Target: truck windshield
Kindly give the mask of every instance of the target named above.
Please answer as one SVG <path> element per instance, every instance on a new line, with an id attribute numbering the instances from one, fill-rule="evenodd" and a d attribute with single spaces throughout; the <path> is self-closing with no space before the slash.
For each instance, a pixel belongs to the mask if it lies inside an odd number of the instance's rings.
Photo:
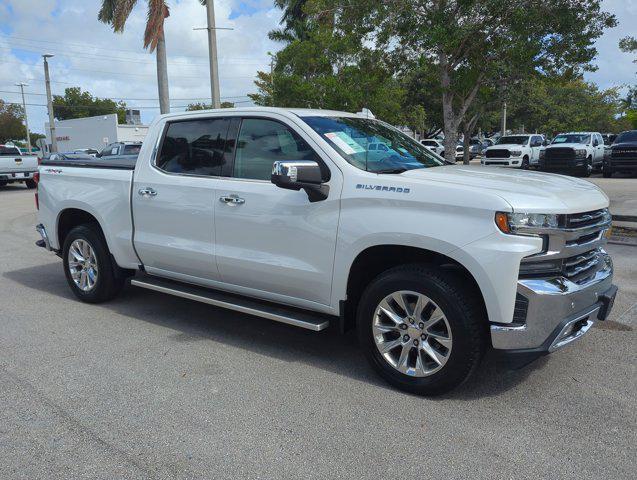
<path id="1" fill-rule="evenodd" d="M 502 136 L 497 143 L 498 145 L 509 144 L 522 145 L 527 143 L 529 138 L 528 136 Z"/>
<path id="2" fill-rule="evenodd" d="M 583 144 L 589 143 L 590 135 L 578 134 L 562 134 L 557 136 L 556 136 L 552 142 L 552 144 L 568 143 Z"/>
<path id="3" fill-rule="evenodd" d="M 16 156 L 16 155 L 20 156 L 20 152 L 18 148 L 16 147 L 4 146 L 0 146 L 0 156 Z"/>
<path id="4" fill-rule="evenodd" d="M 359 169 L 375 173 L 401 173 L 408 170 L 439 166 L 447 164 L 444 160 L 422 145 L 415 140 L 396 129 L 379 121 L 371 119 L 351 117 L 324 117 L 317 116 L 302 118 L 309 126 L 326 140 L 346 161 Z"/>
<path id="5" fill-rule="evenodd" d="M 637 142 L 637 130 L 633 130 L 633 131 L 622 132 L 616 139 L 614 143 L 635 142 Z"/>

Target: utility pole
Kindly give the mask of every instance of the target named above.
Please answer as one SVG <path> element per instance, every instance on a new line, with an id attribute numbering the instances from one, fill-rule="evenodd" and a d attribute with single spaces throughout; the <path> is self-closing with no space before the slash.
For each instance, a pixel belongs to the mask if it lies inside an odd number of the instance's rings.
<path id="1" fill-rule="evenodd" d="M 216 109 L 220 108 L 220 95 L 218 71 L 216 32 L 214 6 L 214 0 L 207 0 L 206 4 L 207 14 L 207 27 L 208 33 L 209 53 L 210 75 L 211 91 L 212 107 Z"/>
<path id="2" fill-rule="evenodd" d="M 504 136 L 506 135 L 507 123 L 507 105 L 506 101 L 503 103 L 502 118 L 501 135 Z"/>
<path id="3" fill-rule="evenodd" d="M 49 54 L 42 55 L 44 61 L 45 83 L 46 86 L 47 102 L 51 140 L 51 152 L 54 153 L 58 151 L 57 144 L 55 129 L 54 116 L 51 93 L 49 72 L 48 63 L 47 59 L 52 57 L 55 55 Z"/>
<path id="4" fill-rule="evenodd" d="M 27 142 L 28 154 L 31 154 L 32 147 L 31 145 L 29 128 L 27 111 L 24 93 L 24 87 L 29 85 L 23 82 L 14 84 L 20 87 L 21 91 L 23 108 L 24 110 L 25 121 L 26 133 Z"/>

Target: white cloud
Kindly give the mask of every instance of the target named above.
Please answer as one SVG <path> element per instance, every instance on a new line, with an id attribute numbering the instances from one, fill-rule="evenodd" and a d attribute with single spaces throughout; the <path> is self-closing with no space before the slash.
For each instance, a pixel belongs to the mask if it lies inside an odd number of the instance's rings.
<path id="1" fill-rule="evenodd" d="M 132 13 L 122 34 L 113 33 L 109 27 L 96 21 L 100 3 L 83 0 L 8 0 L 7 5 L 0 4 L 0 20 L 11 29 L 0 28 L 0 91 L 16 91 L 15 82 L 26 81 L 30 83 L 27 92 L 41 94 L 45 93 L 41 53 L 53 53 L 57 56 L 50 60 L 51 76 L 53 93 L 62 94 L 65 87 L 79 86 L 99 97 L 142 99 L 151 100 L 130 100 L 126 103 L 132 107 L 142 107 L 144 121 L 150 121 L 160 110 L 143 108 L 158 105 L 157 94 L 155 56 L 143 50 L 143 35 L 146 19 L 146 2 L 141 1 Z M 281 13 L 268 2 L 266 8 L 230 19 L 231 13 L 242 2 L 238 0 L 215 0 L 216 26 L 234 29 L 217 31 L 221 96 L 233 101 L 247 101 L 245 95 L 255 91 L 253 83 L 257 70 L 269 68 L 268 51 L 275 51 L 280 47 L 267 39 L 267 32 L 276 27 Z M 177 110 L 198 98 L 203 102 L 210 96 L 207 34 L 205 30 L 192 30 L 206 25 L 206 11 L 197 0 L 172 0 L 170 17 L 165 22 L 171 104 Z M 47 109 L 41 106 L 27 106 L 32 130 L 43 132 Z M 27 103 L 46 104 L 44 95 L 27 97 Z M 0 97 L 10 101 L 19 101 L 19 95 L 0 93 Z M 261 7 L 263 3 L 256 2 L 251 5 Z M 10 16 L 10 22 L 3 21 Z"/>

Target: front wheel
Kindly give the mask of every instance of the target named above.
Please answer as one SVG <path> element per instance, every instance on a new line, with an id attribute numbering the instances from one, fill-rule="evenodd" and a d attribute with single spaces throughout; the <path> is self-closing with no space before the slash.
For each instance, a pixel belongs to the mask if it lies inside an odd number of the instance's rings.
<path id="1" fill-rule="evenodd" d="M 528 156 L 524 156 L 523 160 L 522 161 L 521 168 L 525 170 L 528 170 L 530 165 L 529 164 L 529 160 Z"/>
<path id="2" fill-rule="evenodd" d="M 65 238 L 63 249 L 63 265 L 68 284 L 75 295 L 84 302 L 91 303 L 100 303 L 114 298 L 122 288 L 125 278 L 120 269 L 113 261 L 104 238 L 100 230 L 91 223 L 74 227 Z"/>
<path id="3" fill-rule="evenodd" d="M 582 172 L 582 176 L 585 177 L 590 177 L 591 174 L 593 170 L 593 162 L 591 157 L 589 157 L 586 162 L 586 164 Z"/>
<path id="4" fill-rule="evenodd" d="M 393 268 L 374 279 L 362 295 L 357 312 L 357 327 L 359 340 L 371 365 L 386 381 L 400 389 L 422 395 L 436 395 L 446 393 L 464 382 L 477 367 L 487 347 L 486 320 L 477 295 L 466 288 L 458 277 L 453 273 L 424 265 L 414 264 Z"/>
<path id="5" fill-rule="evenodd" d="M 604 168 L 602 170 L 602 174 L 604 178 L 608 178 L 612 177 L 612 172 L 610 169 Z"/>

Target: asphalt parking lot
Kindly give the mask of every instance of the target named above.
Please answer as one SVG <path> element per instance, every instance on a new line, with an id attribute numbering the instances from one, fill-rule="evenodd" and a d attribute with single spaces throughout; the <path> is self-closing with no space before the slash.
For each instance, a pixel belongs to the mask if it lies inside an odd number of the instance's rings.
<path id="1" fill-rule="evenodd" d="M 578 343 L 517 372 L 505 371 L 488 357 L 476 377 L 453 393 L 437 399 L 418 398 L 386 387 L 367 366 L 352 335 L 319 334 L 131 287 L 115 301 L 96 306 L 77 303 L 66 285 L 59 258 L 34 246 L 36 238 L 33 193 L 20 186 L 0 187 L 0 478 L 189 478 L 514 478 L 633 479 L 637 468 L 637 339 L 637 247 L 610 245 L 620 292 L 610 320 L 596 326 Z"/>

